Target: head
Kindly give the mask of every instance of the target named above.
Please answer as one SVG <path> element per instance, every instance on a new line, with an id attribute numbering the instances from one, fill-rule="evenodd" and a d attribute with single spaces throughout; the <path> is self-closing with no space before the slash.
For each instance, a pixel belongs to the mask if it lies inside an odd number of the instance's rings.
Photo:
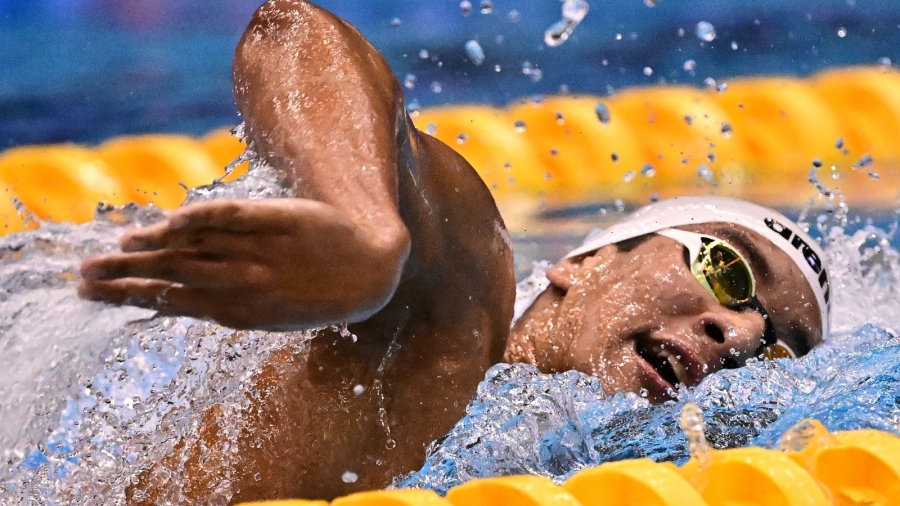
<path id="1" fill-rule="evenodd" d="M 623 222 L 607 230 L 567 256 L 546 273 L 550 285 L 515 324 L 507 347 L 506 360 L 533 363 L 546 373 L 573 369 L 598 376 L 607 392 L 646 392 L 650 400 L 661 401 L 679 383 L 692 386 L 719 369 L 743 366 L 748 359 L 757 357 L 768 339 L 775 338 L 796 356 L 805 354 L 826 336 L 828 285 L 819 247 L 795 225 L 775 211 L 732 199 L 707 197 L 676 199 L 648 206 Z M 727 305 L 696 277 L 684 238 L 697 236 L 665 232 L 673 228 L 722 240 L 745 260 L 756 283 L 751 300 Z"/>

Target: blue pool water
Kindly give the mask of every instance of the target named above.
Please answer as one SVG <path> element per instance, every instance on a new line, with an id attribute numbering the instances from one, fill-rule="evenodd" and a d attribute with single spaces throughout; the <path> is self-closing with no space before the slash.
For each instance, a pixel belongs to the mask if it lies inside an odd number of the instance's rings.
<path id="1" fill-rule="evenodd" d="M 686 403 L 695 403 L 705 412 L 706 438 L 712 447 L 721 449 L 754 445 L 777 449 L 779 437 L 793 425 L 806 418 L 816 418 L 832 431 L 874 428 L 900 434 L 900 338 L 884 329 L 868 325 L 834 338 L 799 360 L 755 363 L 739 369 L 720 372 L 706 379 L 698 387 L 681 392 L 678 400 L 655 406 L 634 394 L 605 397 L 598 379 L 574 371 L 556 375 L 542 375 L 534 367 L 521 364 L 494 366 L 480 386 L 476 400 L 468 408 L 468 414 L 430 451 L 424 468 L 398 481 L 398 487 L 428 487 L 440 492 L 471 479 L 516 474 L 538 474 L 561 481 L 581 469 L 606 462 L 645 457 L 658 461 L 684 462 L 688 457 L 687 441 L 679 426 L 679 414 Z"/>

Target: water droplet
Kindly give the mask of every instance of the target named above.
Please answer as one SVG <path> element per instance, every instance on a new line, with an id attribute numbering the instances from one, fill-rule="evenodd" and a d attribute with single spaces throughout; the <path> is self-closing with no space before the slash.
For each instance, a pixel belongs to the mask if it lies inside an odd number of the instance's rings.
<path id="1" fill-rule="evenodd" d="M 395 28 L 393 29 L 399 28 L 402 24 L 402 22 L 399 18 L 395 17 L 391 20 L 390 24 L 391 28 Z"/>
<path id="2" fill-rule="evenodd" d="M 353 393 L 355 396 L 359 396 L 363 394 L 366 390 L 365 386 L 361 384 L 357 384 L 353 389 Z"/>
<path id="3" fill-rule="evenodd" d="M 866 154 L 852 167 L 855 169 L 859 169 L 867 167 L 875 163 L 873 158 L 870 154 Z"/>
<path id="4" fill-rule="evenodd" d="M 549 27 L 545 32 L 544 43 L 551 47 L 555 47 L 564 43 L 584 18 L 589 10 L 589 4 L 584 0 L 564 0 L 562 10 L 562 19 Z"/>
<path id="5" fill-rule="evenodd" d="M 357 474 L 353 472 L 348 470 L 342 474 L 341 479 L 344 483 L 348 483 L 348 484 L 357 482 L 358 478 Z"/>
<path id="6" fill-rule="evenodd" d="M 517 23 L 519 22 L 521 18 L 520 13 L 516 10 L 512 10 L 508 13 L 507 17 L 509 21 L 513 23 Z"/>
<path id="7" fill-rule="evenodd" d="M 404 79 L 404 87 L 411 90 L 414 88 L 417 80 L 417 77 L 413 74 L 407 74 Z"/>
<path id="8" fill-rule="evenodd" d="M 696 68 L 696 61 L 692 59 L 689 59 L 684 62 L 683 66 L 683 70 L 687 72 L 693 72 Z"/>
<path id="9" fill-rule="evenodd" d="M 844 27 L 839 27 L 837 31 L 837 33 L 838 37 L 843 38 L 847 35 L 847 29 Z"/>
<path id="10" fill-rule="evenodd" d="M 604 103 L 600 102 L 595 107 L 595 112 L 597 116 L 599 121 L 604 124 L 608 124 L 611 118 L 610 113 L 608 108 Z"/>
<path id="11" fill-rule="evenodd" d="M 492 1 L 488 0 L 482 0 L 481 4 L 480 5 L 480 10 L 481 14 L 489 14 L 493 13 L 494 7 Z"/>
<path id="12" fill-rule="evenodd" d="M 714 173 L 707 164 L 701 164 L 698 168 L 698 176 L 702 179 L 707 182 L 712 182 L 714 179 Z"/>
<path id="13" fill-rule="evenodd" d="M 485 55 L 483 50 L 481 46 L 478 41 L 474 40 L 469 40 L 465 45 L 465 50 L 470 60 L 477 66 L 483 64 L 485 60 Z"/>
<path id="14" fill-rule="evenodd" d="M 467 134 L 463 133 L 462 133 L 460 134 L 459 134 L 456 140 L 457 144 L 462 145 L 463 143 L 464 145 L 467 140 Z"/>
<path id="15" fill-rule="evenodd" d="M 680 415 L 680 427 L 685 436 L 688 441 L 689 453 L 691 457 L 697 461 L 701 470 L 708 468 L 711 460 L 711 449 L 708 444 L 705 437 L 705 425 L 703 419 L 703 412 L 698 406 L 692 403 L 687 403 L 682 409 Z"/>
<path id="16" fill-rule="evenodd" d="M 468 0 L 464 0 L 460 2 L 460 9 L 463 15 L 468 17 L 471 13 L 473 8 L 472 3 Z"/>
<path id="17" fill-rule="evenodd" d="M 649 164 L 644 165 L 642 169 L 641 170 L 641 174 L 645 177 L 651 178 L 655 176 L 656 174 L 655 167 L 654 169 L 653 165 L 648 163 Z"/>
<path id="18" fill-rule="evenodd" d="M 714 26 L 710 23 L 706 21 L 701 21 L 697 23 L 695 31 L 697 37 L 704 41 L 709 42 L 714 41 L 717 35 Z"/>
<path id="19" fill-rule="evenodd" d="M 526 130 L 526 123 L 522 120 L 517 120 L 514 124 L 516 132 L 520 133 L 524 133 Z"/>
<path id="20" fill-rule="evenodd" d="M 733 132 L 731 125 L 728 123 L 723 123 L 721 130 L 722 136 L 725 138 L 729 138 L 732 136 Z"/>
<path id="21" fill-rule="evenodd" d="M 626 183 L 629 183 L 634 180 L 636 176 L 636 172 L 632 170 L 630 170 L 625 173 L 623 177 L 623 181 Z"/>

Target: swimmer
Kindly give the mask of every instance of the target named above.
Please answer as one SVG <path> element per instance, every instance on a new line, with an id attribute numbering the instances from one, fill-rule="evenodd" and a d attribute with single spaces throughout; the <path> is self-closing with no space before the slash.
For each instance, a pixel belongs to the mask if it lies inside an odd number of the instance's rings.
<path id="1" fill-rule="evenodd" d="M 458 422 L 488 367 L 503 360 L 528 362 L 549 373 L 575 369 L 598 376 L 607 393 L 647 391 L 653 401 L 665 400 L 677 383 L 695 385 L 705 376 L 763 353 L 801 355 L 820 342 L 827 327 L 827 283 L 817 246 L 784 217 L 750 204 L 727 200 L 663 202 L 591 240 L 547 271 L 547 287 L 509 330 L 516 302 L 513 258 L 506 229 L 490 193 L 471 166 L 451 148 L 415 129 L 405 112 L 402 90 L 382 56 L 350 24 L 302 0 L 270 0 L 255 13 L 236 50 L 233 88 L 250 146 L 294 189 L 294 198 L 259 201 L 223 200 L 192 204 L 173 212 L 165 222 L 127 233 L 121 240 L 121 251 L 84 261 L 79 292 L 86 299 L 151 308 L 162 314 L 207 318 L 233 328 L 294 331 L 347 323 L 351 338 L 331 330 L 320 331 L 303 354 L 288 348 L 272 356 L 257 377 L 237 425 L 236 447 L 229 444 L 216 408 L 204 412 L 199 429 L 200 442 L 187 450 L 187 459 L 151 463 L 128 492 L 130 502 L 153 504 L 162 499 L 204 504 L 214 496 L 234 502 L 294 497 L 330 499 L 356 491 L 385 487 L 395 475 L 420 467 L 426 446 Z"/>

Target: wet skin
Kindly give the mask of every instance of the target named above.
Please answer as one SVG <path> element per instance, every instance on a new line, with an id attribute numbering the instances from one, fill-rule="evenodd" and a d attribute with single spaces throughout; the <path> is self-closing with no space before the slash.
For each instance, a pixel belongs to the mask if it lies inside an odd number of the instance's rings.
<path id="1" fill-rule="evenodd" d="M 668 399 L 678 383 L 693 387 L 706 376 L 724 368 L 741 366 L 758 351 L 766 324 L 761 314 L 753 309 L 733 310 L 721 305 L 691 274 L 683 244 L 659 235 L 648 235 L 622 244 L 606 246 L 593 254 L 557 263 L 547 274 L 552 284 L 514 326 L 509 339 L 504 360 L 531 362 L 545 372 L 559 372 L 573 369 L 599 376 L 606 392 L 645 392 L 653 402 Z M 732 224 L 713 223 L 680 228 L 725 239 L 748 260 L 757 282 L 757 297 L 768 314 L 779 338 L 799 356 L 806 353 L 821 340 L 820 316 L 814 294 L 799 269 L 787 255 L 757 233 Z"/>
<path id="2" fill-rule="evenodd" d="M 128 493 L 130 503 L 149 503 L 171 494 L 169 469 L 192 485 L 181 501 L 198 504 L 222 492 L 234 501 L 297 497 L 328 499 L 355 491 L 384 487 L 394 475 L 420 467 L 426 444 L 447 432 L 460 417 L 488 367 L 504 358 L 533 363 L 545 371 L 576 369 L 600 376 L 608 392 L 649 390 L 655 400 L 665 397 L 665 378 L 650 363 L 663 342 L 684 356 L 686 384 L 721 368 L 726 349 L 738 350 L 733 362 L 742 364 L 763 331 L 759 314 L 734 312 L 717 305 L 689 273 L 681 245 L 656 235 L 633 245 L 612 246 L 574 262 L 562 260 L 550 274 L 554 284 L 517 325 L 507 343 L 515 290 L 509 240 L 491 195 L 472 168 L 448 146 L 415 130 L 405 113 L 401 89 L 382 57 L 352 26 L 303 1 L 274 0 L 257 10 L 235 52 L 234 89 L 250 143 L 259 155 L 280 171 L 296 198 L 261 201 L 227 200 L 193 204 L 173 212 L 166 222 L 129 233 L 122 240 L 122 252 L 85 260 L 79 293 L 87 299 L 153 308 L 163 314 L 201 316 L 238 329 L 299 330 L 348 321 L 357 342 L 323 330 L 302 353 L 287 348 L 271 357 L 256 377 L 247 408 L 236 416 L 215 408 L 205 412 L 199 430 L 200 443 L 186 448 L 184 463 L 177 456 L 149 466 Z M 797 269 L 771 245 L 749 233 L 751 242 L 771 264 L 758 274 L 760 298 L 786 340 L 798 334 L 798 353 L 817 342 L 815 302 Z M 228 451 L 219 421 L 224 416 L 238 428 L 237 451 Z M 359 476 L 352 484 L 340 479 L 349 469 Z M 366 387 L 362 396 L 352 393 L 357 384 Z"/>

